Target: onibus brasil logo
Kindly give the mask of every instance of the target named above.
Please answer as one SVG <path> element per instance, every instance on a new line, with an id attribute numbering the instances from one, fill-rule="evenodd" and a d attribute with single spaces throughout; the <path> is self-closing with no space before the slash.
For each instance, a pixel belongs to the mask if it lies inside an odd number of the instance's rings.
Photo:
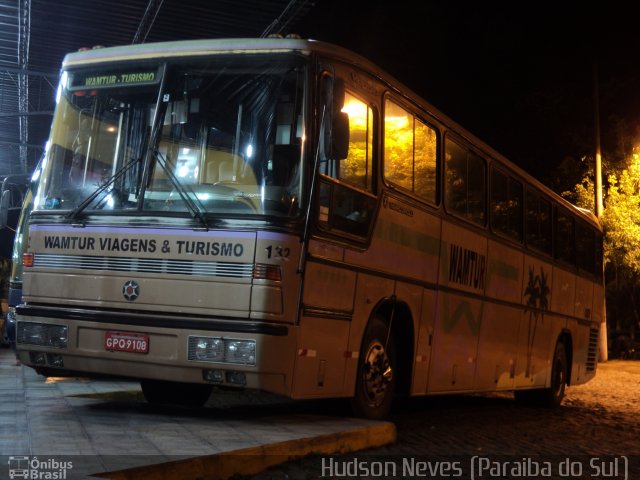
<path id="1" fill-rule="evenodd" d="M 67 479 L 67 471 L 73 468 L 72 461 L 60 461 L 53 459 L 40 460 L 36 457 L 22 456 L 9 456 L 8 462 L 10 479 L 21 479 L 54 480 L 62 480 Z"/>

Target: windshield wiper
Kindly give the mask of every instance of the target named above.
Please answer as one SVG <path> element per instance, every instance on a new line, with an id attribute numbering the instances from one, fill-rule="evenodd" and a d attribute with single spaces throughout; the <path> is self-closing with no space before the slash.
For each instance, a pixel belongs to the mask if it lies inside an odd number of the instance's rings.
<path id="1" fill-rule="evenodd" d="M 98 188 L 90 195 L 65 216 L 69 219 L 74 219 L 85 209 L 102 193 L 112 184 L 129 170 L 138 162 L 138 158 L 133 158 L 126 164 L 110 177 Z"/>
<path id="2" fill-rule="evenodd" d="M 179 180 L 171 169 L 167 165 L 166 158 L 155 148 L 152 153 L 153 157 L 161 167 L 184 202 L 190 211 L 193 218 L 197 218 L 205 229 L 209 228 L 208 222 L 202 212 L 204 208 L 193 190 L 186 188 Z"/>

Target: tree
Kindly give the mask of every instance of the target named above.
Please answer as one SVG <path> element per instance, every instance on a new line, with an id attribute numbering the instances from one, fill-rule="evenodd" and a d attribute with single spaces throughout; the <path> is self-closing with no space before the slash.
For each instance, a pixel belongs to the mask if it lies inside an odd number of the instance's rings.
<path id="1" fill-rule="evenodd" d="M 604 187 L 604 208 L 602 220 L 604 235 L 605 276 L 607 303 L 607 321 L 609 330 L 614 338 L 622 333 L 628 334 L 632 339 L 640 323 L 640 149 L 634 148 L 633 153 L 610 173 Z M 570 198 L 576 205 L 593 210 L 594 188 L 592 179 L 586 175 L 582 181 L 575 186 L 572 192 L 566 192 L 562 195 Z"/>

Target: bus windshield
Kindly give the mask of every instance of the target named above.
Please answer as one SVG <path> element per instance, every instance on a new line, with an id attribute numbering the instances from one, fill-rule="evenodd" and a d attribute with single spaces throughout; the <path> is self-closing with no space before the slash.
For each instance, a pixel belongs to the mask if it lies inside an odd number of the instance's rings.
<path id="1" fill-rule="evenodd" d="M 52 129 L 51 141 L 34 209 L 46 213 L 68 211 L 71 218 L 83 210 L 92 214 L 170 212 L 183 212 L 202 217 L 213 215 L 261 215 L 296 216 L 301 210 L 301 165 L 303 149 L 306 72 L 302 57 L 291 55 L 245 55 L 220 55 L 204 60 L 175 60 L 169 63 L 141 65 L 114 64 L 63 72 Z"/>

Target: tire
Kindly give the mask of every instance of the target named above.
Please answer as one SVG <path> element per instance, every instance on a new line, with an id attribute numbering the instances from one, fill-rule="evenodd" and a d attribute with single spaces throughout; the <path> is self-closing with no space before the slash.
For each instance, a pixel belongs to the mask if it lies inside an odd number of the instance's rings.
<path id="1" fill-rule="evenodd" d="M 568 368 L 565 348 L 563 342 L 558 342 L 555 349 L 551 373 L 551 380 L 549 388 L 530 390 L 518 390 L 514 392 L 516 400 L 534 404 L 545 407 L 559 407 L 564 397 L 567 381 L 567 374 Z"/>
<path id="2" fill-rule="evenodd" d="M 391 333 L 387 333 L 387 326 L 381 318 L 375 316 L 368 325 L 363 338 L 356 376 L 355 393 L 351 400 L 351 408 L 355 416 L 371 419 L 381 419 L 386 417 L 391 409 L 395 387 L 395 376 L 396 360 L 394 339 Z"/>
<path id="3" fill-rule="evenodd" d="M 212 393 L 212 386 L 205 384 L 195 384 L 174 382 L 155 380 L 140 380 L 143 395 L 146 401 L 152 404 L 164 404 L 196 407 L 204 405 Z"/>

